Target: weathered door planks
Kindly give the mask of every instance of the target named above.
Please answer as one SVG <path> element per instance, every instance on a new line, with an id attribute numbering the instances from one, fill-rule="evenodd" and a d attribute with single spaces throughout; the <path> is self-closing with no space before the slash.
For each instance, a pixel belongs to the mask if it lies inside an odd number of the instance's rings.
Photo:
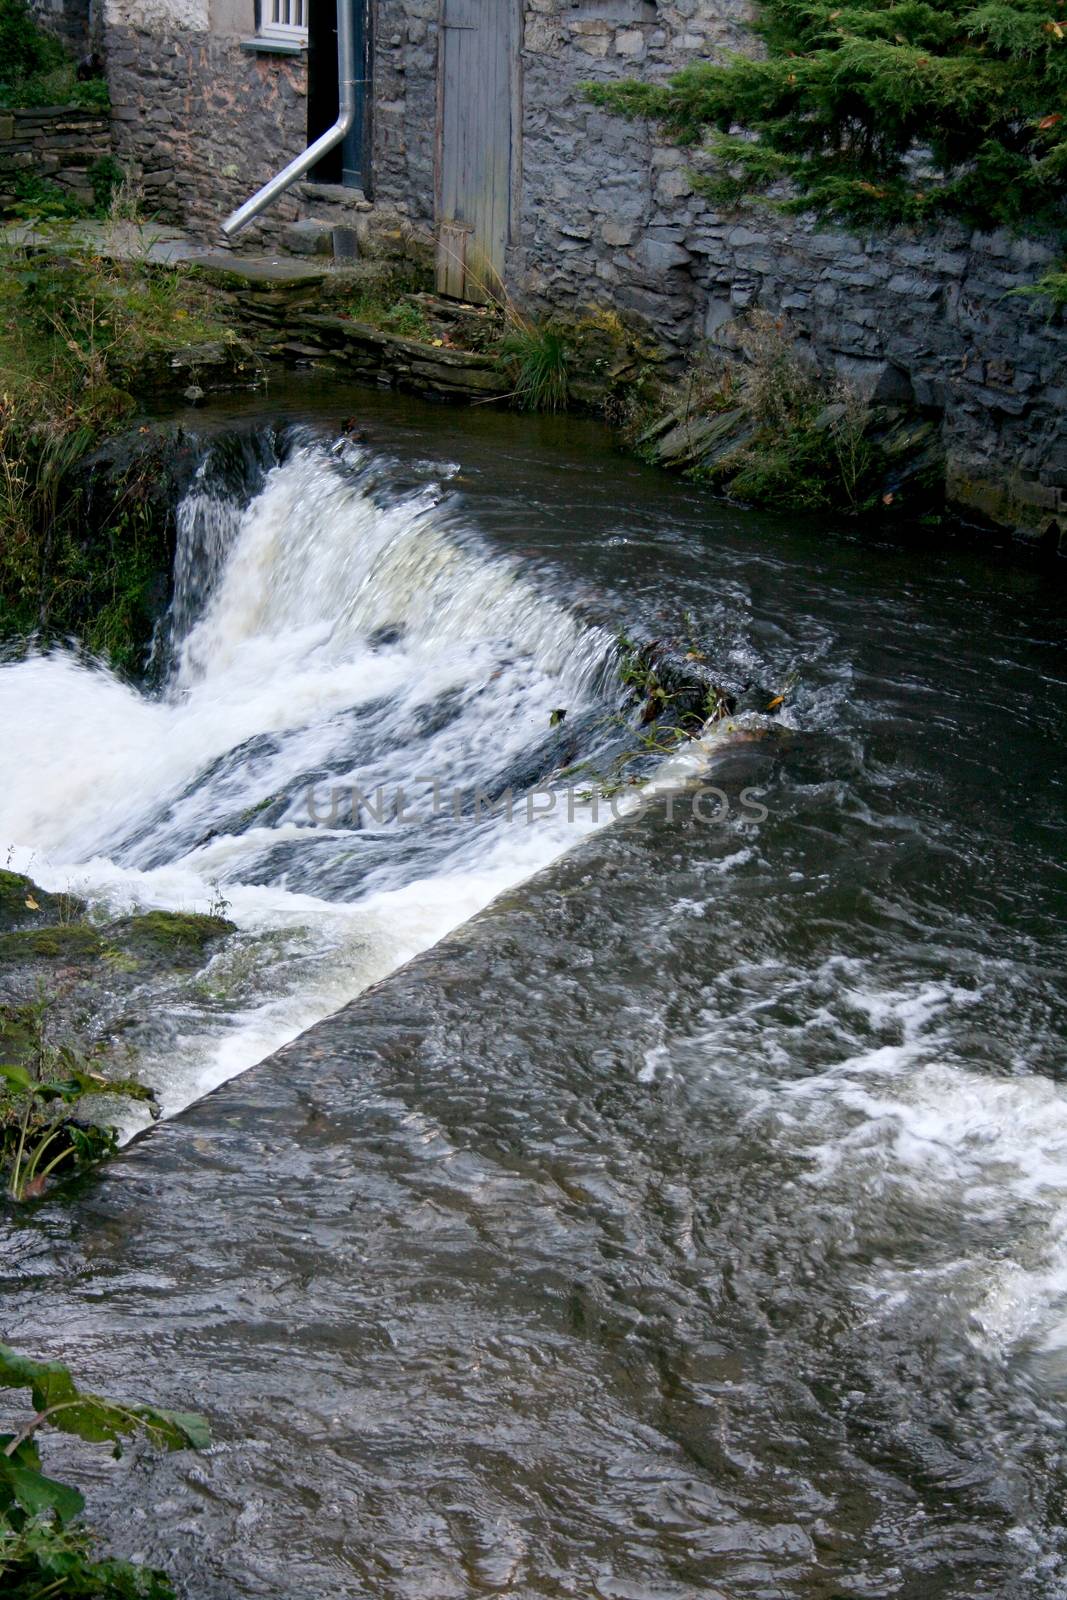
<path id="1" fill-rule="evenodd" d="M 437 286 L 440 293 L 479 302 L 499 296 L 511 223 L 512 177 L 517 136 L 517 94 L 521 15 L 520 0 L 441 0 L 438 124 L 438 215 Z"/>

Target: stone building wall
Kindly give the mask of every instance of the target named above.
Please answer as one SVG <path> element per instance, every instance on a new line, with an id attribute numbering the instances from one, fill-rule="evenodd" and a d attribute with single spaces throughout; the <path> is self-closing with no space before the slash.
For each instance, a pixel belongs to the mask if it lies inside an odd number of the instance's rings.
<path id="1" fill-rule="evenodd" d="M 439 0 L 378 0 L 375 20 L 372 178 L 375 203 L 395 208 L 415 224 L 433 227 L 435 195 L 435 149 Z"/>
<path id="2" fill-rule="evenodd" d="M 161 221 L 180 222 L 212 238 L 224 216 L 306 146 L 307 56 L 258 53 L 241 45 L 254 35 L 254 0 L 106 0 L 104 42 L 112 103 L 116 159 L 144 186 L 146 210 Z M 301 214 L 297 197 L 284 197 L 270 212 L 259 232 L 259 245 L 277 239 L 284 225 Z"/>
<path id="3" fill-rule="evenodd" d="M 863 237 L 755 208 L 724 217 L 693 193 L 686 171 L 693 158 L 641 123 L 631 123 L 590 106 L 580 90 L 583 81 L 637 76 L 661 81 L 693 61 L 756 48 L 746 0 L 524 0 L 521 194 L 517 199 L 508 274 L 510 291 L 540 311 L 612 308 L 644 319 L 677 367 L 701 344 L 726 353 L 737 347 L 738 319 L 757 307 L 783 319 L 815 363 L 872 397 L 911 400 L 941 416 L 954 500 L 998 520 L 1039 532 L 1055 521 L 1067 530 L 1067 328 L 1045 302 L 1012 296 L 1010 290 L 1032 283 L 1054 258 L 1046 243 L 950 229 L 926 238 L 905 231 Z M 437 0 L 379 0 L 376 54 L 375 196 L 427 229 L 433 224 Z"/>
<path id="4" fill-rule="evenodd" d="M 686 155 L 645 126 L 608 115 L 584 101 L 582 81 L 636 76 L 660 81 L 693 61 L 755 48 L 748 0 L 523 0 L 521 191 L 516 197 L 508 266 L 509 289 L 536 310 L 610 308 L 644 319 L 677 369 L 701 342 L 728 351 L 736 345 L 736 319 L 757 306 L 785 319 L 813 360 L 871 394 L 908 398 L 941 414 L 957 500 L 1037 530 L 1058 518 L 1067 527 L 1067 451 L 1061 424 L 1067 392 L 1067 329 L 1044 302 L 1011 297 L 1010 290 L 1034 281 L 1053 256 L 1041 243 L 947 231 L 936 237 L 854 235 L 756 209 L 725 217 L 691 192 Z M 107 43 L 118 155 L 141 171 L 153 210 L 213 235 L 221 217 L 304 146 L 307 96 L 305 58 L 249 55 L 239 41 L 253 32 L 252 0 L 107 0 Z M 427 233 L 433 228 L 438 0 L 376 0 L 372 176 L 375 209 Z M 317 214 L 324 198 L 304 186 L 241 236 L 244 250 L 274 244 L 289 219 Z M 328 219 L 342 219 L 334 192 Z"/>
<path id="5" fill-rule="evenodd" d="M 77 108 L 44 108 L 0 110 L 0 216 L 8 215 L 17 200 L 17 186 L 20 176 L 49 180 L 83 204 L 92 204 L 94 196 L 89 172 L 93 165 L 112 151 L 108 116 Z"/>

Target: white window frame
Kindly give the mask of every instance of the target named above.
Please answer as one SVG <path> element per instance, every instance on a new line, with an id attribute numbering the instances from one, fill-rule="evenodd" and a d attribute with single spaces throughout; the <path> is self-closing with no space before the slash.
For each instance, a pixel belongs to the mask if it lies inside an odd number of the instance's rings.
<path id="1" fill-rule="evenodd" d="M 259 37 L 266 40 L 276 40 L 281 43 L 306 46 L 308 41 L 307 17 L 309 0 L 261 0 Z"/>

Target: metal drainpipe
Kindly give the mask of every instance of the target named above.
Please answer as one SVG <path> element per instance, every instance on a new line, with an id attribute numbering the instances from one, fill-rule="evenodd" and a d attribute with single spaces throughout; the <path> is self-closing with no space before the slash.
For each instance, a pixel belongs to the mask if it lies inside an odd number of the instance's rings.
<path id="1" fill-rule="evenodd" d="M 352 15 L 353 0 L 337 0 L 337 20 L 339 111 L 337 121 L 299 156 L 271 179 L 222 223 L 221 231 L 228 239 L 234 236 L 313 166 L 331 149 L 341 143 L 353 125 L 356 109 L 356 88 Z"/>

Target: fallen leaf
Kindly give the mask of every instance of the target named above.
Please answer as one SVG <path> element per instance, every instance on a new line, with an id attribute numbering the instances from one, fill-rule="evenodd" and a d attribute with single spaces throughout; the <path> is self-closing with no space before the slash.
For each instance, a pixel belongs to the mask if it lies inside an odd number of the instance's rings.
<path id="1" fill-rule="evenodd" d="M 776 696 L 771 700 L 766 708 L 767 711 L 772 710 L 784 703 L 785 696 L 781 694 Z"/>

